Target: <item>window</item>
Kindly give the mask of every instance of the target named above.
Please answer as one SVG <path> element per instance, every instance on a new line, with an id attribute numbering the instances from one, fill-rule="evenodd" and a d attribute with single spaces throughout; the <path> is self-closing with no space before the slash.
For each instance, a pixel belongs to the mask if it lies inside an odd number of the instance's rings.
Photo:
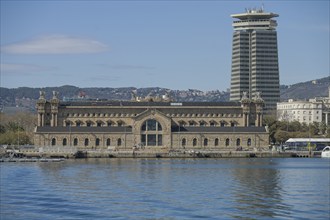
<path id="1" fill-rule="evenodd" d="M 221 127 L 225 127 L 225 122 L 221 122 Z"/>
<path id="2" fill-rule="evenodd" d="M 200 124 L 201 127 L 203 127 L 207 124 L 203 121 L 201 121 Z"/>
<path id="3" fill-rule="evenodd" d="M 214 144 L 216 146 L 220 145 L 219 144 L 219 140 L 220 139 L 216 138 Z"/>
<path id="4" fill-rule="evenodd" d="M 229 146 L 230 142 L 229 138 L 227 138 L 225 142 L 225 146 Z"/>
<path id="5" fill-rule="evenodd" d="M 98 138 L 96 138 L 95 142 L 95 146 L 99 146 L 100 144 L 100 139 Z"/>
<path id="6" fill-rule="evenodd" d="M 181 142 L 182 147 L 185 147 L 186 145 L 186 139 L 184 137 Z"/>
<path id="7" fill-rule="evenodd" d="M 74 138 L 74 142 L 73 145 L 76 146 L 78 145 L 78 139 L 76 138 Z"/>
<path id="8" fill-rule="evenodd" d="M 208 139 L 206 137 L 203 142 L 204 147 L 205 146 L 208 146 Z"/>
<path id="9" fill-rule="evenodd" d="M 195 121 L 189 121 L 189 126 L 195 126 L 196 122 L 195 124 Z"/>
<path id="10" fill-rule="evenodd" d="M 111 127 L 112 126 L 112 122 L 110 121 L 108 121 L 107 124 L 108 127 Z"/>
<path id="11" fill-rule="evenodd" d="M 117 141 L 117 146 L 121 146 L 122 145 L 122 141 L 120 137 Z"/>
<path id="12" fill-rule="evenodd" d="M 193 140 L 193 146 L 197 146 L 197 139 L 195 137 Z"/>
<path id="13" fill-rule="evenodd" d="M 79 127 L 81 126 L 81 122 L 79 120 L 77 123 L 76 121 L 76 126 Z"/>
<path id="14" fill-rule="evenodd" d="M 162 146 L 162 128 L 161 124 L 157 121 L 153 119 L 148 119 L 142 124 L 141 129 L 141 143 L 145 145 L 146 146 Z"/>
<path id="15" fill-rule="evenodd" d="M 87 127 L 91 127 L 91 122 L 87 122 L 86 125 Z"/>
<path id="16" fill-rule="evenodd" d="M 62 145 L 65 146 L 67 145 L 67 139 L 65 137 L 62 142 Z"/>
<path id="17" fill-rule="evenodd" d="M 236 141 L 236 146 L 240 146 L 241 140 L 238 138 Z"/>
<path id="18" fill-rule="evenodd" d="M 235 122 L 231 122 L 231 127 L 235 127 Z"/>
<path id="19" fill-rule="evenodd" d="M 52 138 L 51 143 L 52 146 L 56 145 L 56 139 L 54 138 Z"/>
<path id="20" fill-rule="evenodd" d="M 215 126 L 215 122 L 211 121 L 213 122 L 210 122 L 210 126 L 213 127 Z"/>
<path id="21" fill-rule="evenodd" d="M 251 146 L 251 138 L 248 138 L 247 142 L 247 146 Z"/>
<path id="22" fill-rule="evenodd" d="M 84 146 L 88 146 L 89 144 L 89 139 L 87 137 L 84 142 Z"/>
<path id="23" fill-rule="evenodd" d="M 97 122 L 97 127 L 101 127 L 102 125 L 102 123 L 101 122 Z"/>
<path id="24" fill-rule="evenodd" d="M 153 119 L 148 119 L 150 120 L 146 120 L 143 124 L 141 130 L 144 131 L 161 131 L 162 129 L 162 128 L 161 124 L 157 121 Z"/>

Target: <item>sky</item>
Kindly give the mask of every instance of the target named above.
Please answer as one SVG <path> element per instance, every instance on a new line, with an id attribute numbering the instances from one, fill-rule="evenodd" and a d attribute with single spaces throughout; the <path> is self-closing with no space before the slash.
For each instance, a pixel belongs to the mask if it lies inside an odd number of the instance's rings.
<path id="1" fill-rule="evenodd" d="M 245 9 L 264 6 L 264 11 L 279 14 L 277 20 L 280 78 L 280 85 L 288 85 L 329 76 L 329 34 L 330 30 L 329 19 L 329 0 L 299 0 L 274 0 L 250 1 L 222 0 L 140 1 L 136 0 L 128 1 L 70 1 L 58 0 L 54 1 L 0 0 L 1 6 L 0 17 L 1 87 L 11 88 L 24 87 L 49 87 L 67 85 L 82 87 L 135 87 L 139 88 L 152 87 L 161 87 L 171 89 L 198 89 L 204 91 L 217 90 L 224 91 L 230 88 L 232 38 L 233 31 L 231 14 L 244 13 Z"/>

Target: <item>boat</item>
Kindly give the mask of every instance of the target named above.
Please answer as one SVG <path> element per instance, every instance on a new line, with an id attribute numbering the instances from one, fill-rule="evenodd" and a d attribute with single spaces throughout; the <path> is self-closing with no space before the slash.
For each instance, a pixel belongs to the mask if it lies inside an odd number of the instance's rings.
<path id="1" fill-rule="evenodd" d="M 321 156 L 323 158 L 330 158 L 330 146 L 326 146 L 322 151 Z"/>

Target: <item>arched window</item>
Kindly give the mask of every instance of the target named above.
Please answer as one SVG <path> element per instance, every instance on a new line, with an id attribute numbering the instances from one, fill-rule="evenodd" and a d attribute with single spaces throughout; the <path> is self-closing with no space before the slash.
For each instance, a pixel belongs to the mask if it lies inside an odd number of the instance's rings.
<path id="1" fill-rule="evenodd" d="M 62 145 L 65 146 L 67 145 L 67 139 L 65 137 L 62 142 Z"/>
<path id="2" fill-rule="evenodd" d="M 75 138 L 74 139 L 73 145 L 76 146 L 78 145 L 78 140 L 79 139 Z"/>
<path id="3" fill-rule="evenodd" d="M 161 124 L 157 121 L 153 119 L 148 119 L 150 120 L 146 120 L 142 125 L 142 126 L 141 130 L 144 131 L 161 131 L 162 129 L 162 128 Z"/>
<path id="4" fill-rule="evenodd" d="M 203 142 L 204 147 L 205 146 L 208 146 L 208 139 L 206 137 Z"/>
<path id="5" fill-rule="evenodd" d="M 54 138 L 52 138 L 51 143 L 52 146 L 56 145 L 56 139 Z"/>
<path id="6" fill-rule="evenodd" d="M 192 120 L 189 121 L 189 126 L 195 126 L 196 124 L 196 122 Z"/>
<path id="7" fill-rule="evenodd" d="M 98 138 L 96 138 L 95 142 L 95 146 L 99 146 L 100 144 L 100 139 Z"/>
<path id="8" fill-rule="evenodd" d="M 84 145 L 87 146 L 89 145 L 89 139 L 87 137 L 84 142 Z"/>
<path id="9" fill-rule="evenodd" d="M 236 141 L 236 146 L 240 146 L 241 142 L 242 141 L 238 138 Z"/>
<path id="10" fill-rule="evenodd" d="M 218 146 L 219 144 L 219 140 L 220 139 L 216 138 L 214 144 L 214 146 Z"/>
<path id="11" fill-rule="evenodd" d="M 210 123 L 210 127 L 214 127 L 218 124 L 214 121 L 211 121 Z"/>
<path id="12" fill-rule="evenodd" d="M 109 146 L 110 146 L 111 142 L 110 138 L 108 138 L 106 142 L 106 145 Z"/>
<path id="13" fill-rule="evenodd" d="M 117 146 L 121 146 L 122 145 L 122 141 L 120 137 L 117 141 Z"/>
<path id="14" fill-rule="evenodd" d="M 195 137 L 193 140 L 193 146 L 196 146 L 197 144 L 197 139 Z"/>
<path id="15" fill-rule="evenodd" d="M 186 145 L 186 139 L 184 137 L 181 142 L 182 147 L 185 147 Z"/>
<path id="16" fill-rule="evenodd" d="M 251 138 L 248 138 L 247 142 L 247 146 L 251 146 Z"/>
<path id="17" fill-rule="evenodd" d="M 225 146 L 229 146 L 230 142 L 229 138 L 227 138 L 225 142 Z"/>
<path id="18" fill-rule="evenodd" d="M 124 126 L 125 123 L 124 122 L 120 120 L 120 121 L 117 122 L 117 126 L 120 127 Z"/>
<path id="19" fill-rule="evenodd" d="M 141 143 L 145 146 L 162 146 L 162 128 L 161 124 L 157 121 L 153 119 L 148 119 L 142 124 L 141 129 Z"/>

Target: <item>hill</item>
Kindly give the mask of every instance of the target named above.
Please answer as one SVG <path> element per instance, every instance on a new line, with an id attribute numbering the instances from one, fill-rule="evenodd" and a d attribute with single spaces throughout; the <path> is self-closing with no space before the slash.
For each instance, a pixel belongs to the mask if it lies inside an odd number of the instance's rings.
<path id="1" fill-rule="evenodd" d="M 325 97 L 329 95 L 328 89 L 330 84 L 330 77 L 326 77 L 320 79 L 299 83 L 288 86 L 282 86 L 280 87 L 281 91 L 281 101 L 290 99 L 299 100 L 306 100 L 317 97 Z"/>
<path id="2" fill-rule="evenodd" d="M 101 88 L 95 87 L 85 88 L 81 88 L 74 86 L 67 85 L 59 87 L 31 88 L 27 87 L 14 88 L 12 89 L 0 87 L 0 109 L 11 109 L 10 111 L 21 109 L 27 109 L 34 110 L 36 100 L 38 99 L 40 90 L 44 90 L 46 93 L 46 98 L 50 99 L 52 95 L 52 91 L 59 91 L 61 100 L 74 100 L 83 98 L 88 99 L 98 99 L 121 100 L 131 100 L 131 91 L 136 90 L 137 96 L 145 97 L 149 95 L 155 96 L 169 94 L 171 98 L 177 101 L 210 101 L 214 102 L 229 101 L 229 91 L 221 91 L 217 90 L 211 91 L 202 91 L 194 89 L 182 90 L 172 90 L 158 87 L 142 88 L 129 87 L 115 88 Z M 308 81 L 291 85 L 283 85 L 280 87 L 281 91 L 281 100 L 294 99 L 298 99 L 303 100 L 321 96 L 328 96 L 328 89 L 330 80 L 330 76 L 325 78 Z"/>

